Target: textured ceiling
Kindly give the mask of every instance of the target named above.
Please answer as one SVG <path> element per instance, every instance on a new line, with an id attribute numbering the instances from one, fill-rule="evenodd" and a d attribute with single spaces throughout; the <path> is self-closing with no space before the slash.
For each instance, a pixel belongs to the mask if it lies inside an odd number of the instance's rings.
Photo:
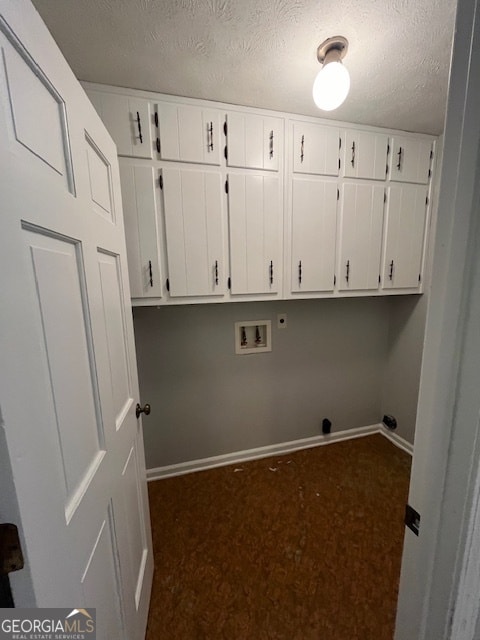
<path id="1" fill-rule="evenodd" d="M 456 0 L 274 0 L 32 0 L 79 79 L 88 81 L 291 112 L 414 131 L 439 134 L 443 129 L 450 55 Z M 310 89 L 320 66 L 316 60 L 316 49 L 320 42 L 334 35 L 344 35 L 349 41 L 349 50 L 344 62 L 351 74 L 351 91 L 344 105 L 329 114 L 318 111 L 313 102 Z"/>

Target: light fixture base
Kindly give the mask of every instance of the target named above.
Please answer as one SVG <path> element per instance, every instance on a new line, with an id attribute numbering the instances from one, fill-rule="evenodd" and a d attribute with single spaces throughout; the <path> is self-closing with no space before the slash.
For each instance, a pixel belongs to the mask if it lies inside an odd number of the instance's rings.
<path id="1" fill-rule="evenodd" d="M 329 38 L 319 45 L 317 52 L 317 58 L 319 62 L 323 64 L 325 60 L 327 53 L 332 50 L 338 51 L 339 59 L 343 59 L 346 54 L 348 49 L 348 41 L 345 37 L 339 36 L 336 36 Z"/>

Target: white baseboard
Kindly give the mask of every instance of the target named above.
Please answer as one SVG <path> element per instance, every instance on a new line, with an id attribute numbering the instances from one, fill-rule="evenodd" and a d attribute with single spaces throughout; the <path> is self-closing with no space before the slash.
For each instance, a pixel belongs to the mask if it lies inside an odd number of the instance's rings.
<path id="1" fill-rule="evenodd" d="M 395 445 L 407 453 L 412 456 L 413 454 L 413 445 L 394 432 L 390 430 L 382 424 L 380 426 L 380 432 Z"/>
<path id="2" fill-rule="evenodd" d="M 196 471 L 234 464 L 238 464 L 246 461 L 285 454 L 302 449 L 310 448 L 378 433 L 381 425 L 377 424 L 333 433 L 327 435 L 322 435 L 237 452 L 160 467 L 147 470 L 147 480 L 151 481 L 163 478 L 175 476 Z"/>
<path id="3" fill-rule="evenodd" d="M 387 429 L 380 423 L 363 427 L 332 433 L 328 435 L 323 435 L 241 451 L 155 468 L 147 470 L 147 481 L 154 481 L 160 479 L 182 475 L 193 472 L 215 468 L 273 456 L 278 456 L 301 450 L 380 433 L 401 449 L 412 455 L 413 451 L 413 446 L 402 438 Z"/>

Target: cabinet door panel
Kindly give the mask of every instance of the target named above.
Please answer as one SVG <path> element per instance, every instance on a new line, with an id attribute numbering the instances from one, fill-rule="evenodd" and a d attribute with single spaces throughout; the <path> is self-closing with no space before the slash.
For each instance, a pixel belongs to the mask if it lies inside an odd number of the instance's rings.
<path id="1" fill-rule="evenodd" d="M 345 136 L 345 141 L 343 170 L 344 176 L 348 177 L 381 180 L 386 178 L 388 139 L 387 135 L 355 130 L 347 130 Z"/>
<path id="2" fill-rule="evenodd" d="M 293 178 L 292 191 L 292 275 L 291 288 L 292 292 L 332 291 L 334 287 L 335 251 L 337 198 L 337 185 L 333 182 L 297 179 Z"/>
<path id="3" fill-rule="evenodd" d="M 383 270 L 383 288 L 418 288 L 421 275 L 425 228 L 427 188 L 423 186 L 411 185 L 392 185 L 388 190 L 384 261 Z"/>
<path id="4" fill-rule="evenodd" d="M 117 152 L 119 156 L 134 157 L 150 159 L 153 157 L 153 145 L 151 127 L 152 116 L 149 101 L 120 95 L 91 91 L 87 91 L 88 95 L 117 146 Z"/>
<path id="5" fill-rule="evenodd" d="M 340 240 L 339 280 L 338 285 L 339 290 L 373 290 L 379 288 L 379 281 L 383 226 L 384 188 L 376 185 L 351 183 L 343 185 Z"/>
<path id="6" fill-rule="evenodd" d="M 217 111 L 194 106 L 165 103 L 160 103 L 156 106 L 158 115 L 160 147 L 160 157 L 165 160 L 218 165 L 220 164 L 220 141 L 219 115 Z"/>
<path id="7" fill-rule="evenodd" d="M 281 289 L 280 274 L 281 236 L 282 210 L 280 203 L 279 179 L 275 177 L 256 175 L 229 175 L 230 258 L 231 262 L 231 294 L 247 294 L 278 293 Z"/>
<path id="8" fill-rule="evenodd" d="M 163 169 L 164 209 L 166 232 L 167 255 L 170 289 L 170 296 L 216 296 L 223 295 L 225 291 L 225 274 L 223 240 L 223 223 L 221 177 L 218 172 Z"/>
<path id="9" fill-rule="evenodd" d="M 236 113 L 228 113 L 227 118 L 227 146 L 228 150 L 227 165 L 231 167 L 237 167 L 278 171 L 279 163 L 279 157 L 282 152 L 282 120 L 278 118 Z"/>
<path id="10" fill-rule="evenodd" d="M 293 126 L 293 136 L 294 140 L 293 147 L 293 170 L 297 173 L 306 173 L 336 176 L 339 172 L 339 149 L 340 134 L 338 129 L 310 123 L 295 122 Z"/>
<path id="11" fill-rule="evenodd" d="M 154 168 L 143 165 L 136 165 L 129 161 L 121 161 L 120 166 L 120 173 L 125 224 L 125 229 L 130 286 L 132 298 L 162 297 L 162 276 L 160 267 L 159 250 L 158 223 L 156 195 L 156 178 Z"/>
<path id="12" fill-rule="evenodd" d="M 427 140 L 419 140 L 394 136 L 392 146 L 393 152 L 390 162 L 390 180 L 400 182 L 406 182 L 424 184 L 429 183 L 432 145 L 431 141 Z"/>

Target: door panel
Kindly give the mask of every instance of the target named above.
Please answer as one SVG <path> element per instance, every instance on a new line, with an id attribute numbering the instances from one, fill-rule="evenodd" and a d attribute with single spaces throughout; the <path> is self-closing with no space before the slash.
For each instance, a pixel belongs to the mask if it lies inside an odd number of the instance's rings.
<path id="1" fill-rule="evenodd" d="M 113 216 L 114 212 L 113 193 L 111 177 L 111 168 L 108 161 L 87 134 L 85 134 L 88 167 L 89 171 L 90 188 L 92 203 L 96 212 L 114 223 Z"/>
<path id="2" fill-rule="evenodd" d="M 5 24 L 4 29 L 9 36 L 2 41 L 3 65 L 5 75 L 3 85 L 6 97 L 5 107 L 10 113 L 15 139 L 40 159 L 61 177 L 66 187 L 73 192 L 74 191 L 65 103 L 46 75 L 31 58 L 14 33 Z"/>
<path id="3" fill-rule="evenodd" d="M 195 106 L 180 105 L 169 103 L 158 103 L 156 106 L 158 115 L 160 148 L 160 157 L 165 160 L 218 165 L 220 164 L 220 150 L 221 144 L 219 120 L 219 112 L 212 109 L 205 109 Z"/>
<path id="4" fill-rule="evenodd" d="M 346 130 L 345 137 L 343 171 L 344 176 L 348 177 L 381 180 L 385 180 L 387 172 L 387 163 L 388 135 L 380 134 L 358 130 Z"/>
<path id="5" fill-rule="evenodd" d="M 227 166 L 278 171 L 279 165 L 279 157 L 282 152 L 282 121 L 278 118 L 274 118 L 242 113 L 228 113 L 227 118 L 227 146 L 228 150 L 227 159 Z"/>
<path id="6" fill-rule="evenodd" d="M 97 466 L 99 453 L 104 444 L 103 430 L 96 383 L 96 368 L 91 346 L 91 333 L 83 274 L 81 267 L 80 249 L 75 243 L 26 231 L 26 245 L 31 254 L 32 264 L 32 277 L 35 281 L 38 299 L 38 312 L 41 318 L 46 356 L 61 452 L 61 461 L 65 476 L 66 511 L 70 512 L 69 506 L 79 489 L 83 490 L 85 482 L 89 479 L 92 466 Z"/>
<path id="7" fill-rule="evenodd" d="M 296 173 L 306 173 L 335 176 L 339 175 L 339 157 L 340 149 L 339 147 L 340 135 L 339 129 L 320 125 L 300 122 L 295 122 L 293 126 L 293 171 Z"/>
<path id="8" fill-rule="evenodd" d="M 281 242 L 282 210 L 280 203 L 279 179 L 272 176 L 231 174 L 229 178 L 229 214 L 231 277 L 231 294 L 247 294 L 276 293 L 281 291 L 281 267 L 279 257 L 281 253 Z"/>
<path id="9" fill-rule="evenodd" d="M 184 296 L 223 295 L 225 291 L 223 232 L 223 214 L 221 176 L 219 172 L 163 169 L 163 188 L 168 260 L 170 296 Z"/>
<path id="10" fill-rule="evenodd" d="M 132 569 L 132 579 L 135 586 L 135 605 L 137 609 L 139 605 L 148 550 L 142 513 L 139 509 L 139 504 L 141 504 L 141 491 L 139 483 L 140 476 L 138 466 L 136 445 L 130 451 L 129 455 L 122 474 L 122 481 L 123 485 L 122 494 L 125 517 L 127 525 L 128 545 L 130 552 L 130 565 Z"/>
<path id="11" fill-rule="evenodd" d="M 115 547 L 116 547 L 115 538 L 111 524 L 112 520 L 110 507 L 106 516 L 103 521 L 91 552 L 81 580 L 86 607 L 97 608 L 97 635 L 102 638 L 117 638 L 126 640 L 124 620 L 124 613 L 122 603 L 119 570 L 116 560 Z"/>
<path id="12" fill-rule="evenodd" d="M 158 180 L 152 167 L 135 164 L 130 160 L 120 159 L 120 172 L 126 235 L 130 286 L 132 298 L 162 297 L 162 275 L 159 254 L 159 241 L 157 203 Z"/>
<path id="13" fill-rule="evenodd" d="M 118 636 L 130 640 L 143 639 L 153 567 L 142 450 L 137 450 L 138 480 L 138 502 L 128 501 L 126 518 L 135 518 L 143 528 L 143 549 L 147 549 L 140 588 L 131 577 L 129 546 L 116 529 L 111 505 L 119 503 L 123 482 L 123 467 L 130 451 L 141 438 L 134 408 L 139 396 L 131 315 L 128 305 L 129 292 L 118 166 L 115 146 L 33 7 L 28 3 L 2 2 L 0 21 L 0 54 L 7 63 L 0 65 L 0 172 L 2 176 L 2 212 L 0 219 L 0 298 L 6 302 L 0 315 L 0 406 L 17 495 L 35 602 L 38 607 L 97 607 L 98 639 L 107 640 Z M 17 70 L 12 94 L 7 85 L 7 75 Z M 28 108 L 36 108 L 34 120 Z M 138 607 L 132 605 L 140 592 Z"/>
<path id="14" fill-rule="evenodd" d="M 387 195 L 387 209 L 384 260 L 383 271 L 383 288 L 416 288 L 420 285 L 421 275 L 426 215 L 427 206 L 426 201 L 428 191 L 426 187 L 414 185 L 396 185 L 389 187 Z"/>
<path id="15" fill-rule="evenodd" d="M 118 430 L 122 425 L 124 418 L 133 402 L 128 357 L 126 350 L 127 339 L 125 327 L 124 309 L 122 303 L 122 290 L 121 273 L 118 263 L 118 257 L 98 250 L 98 260 L 102 299 L 102 306 L 104 310 L 106 340 L 108 353 L 109 369 L 111 373 L 111 385 L 116 429 Z"/>
<path id="16" fill-rule="evenodd" d="M 432 145 L 431 140 L 420 140 L 398 136 L 394 136 L 392 144 L 392 155 L 390 161 L 390 180 L 401 182 L 406 182 L 424 184 L 428 184 L 430 176 L 430 172 Z"/>
<path id="17" fill-rule="evenodd" d="M 379 286 L 381 252 L 382 244 L 384 197 L 384 190 L 383 186 L 350 183 L 343 186 L 342 195 L 340 241 L 338 273 L 339 277 L 338 286 L 339 290 L 376 290 Z"/>
<path id="18" fill-rule="evenodd" d="M 294 178 L 292 182 L 292 275 L 291 288 L 292 292 L 332 291 L 334 287 L 337 199 L 337 183 L 315 180 L 306 180 Z"/>
<path id="19" fill-rule="evenodd" d="M 102 119 L 117 147 L 118 155 L 122 156 L 152 159 L 153 155 L 153 142 L 151 130 L 152 120 L 150 103 L 146 100 L 132 97 L 88 90 L 88 95 L 97 112 Z"/>

